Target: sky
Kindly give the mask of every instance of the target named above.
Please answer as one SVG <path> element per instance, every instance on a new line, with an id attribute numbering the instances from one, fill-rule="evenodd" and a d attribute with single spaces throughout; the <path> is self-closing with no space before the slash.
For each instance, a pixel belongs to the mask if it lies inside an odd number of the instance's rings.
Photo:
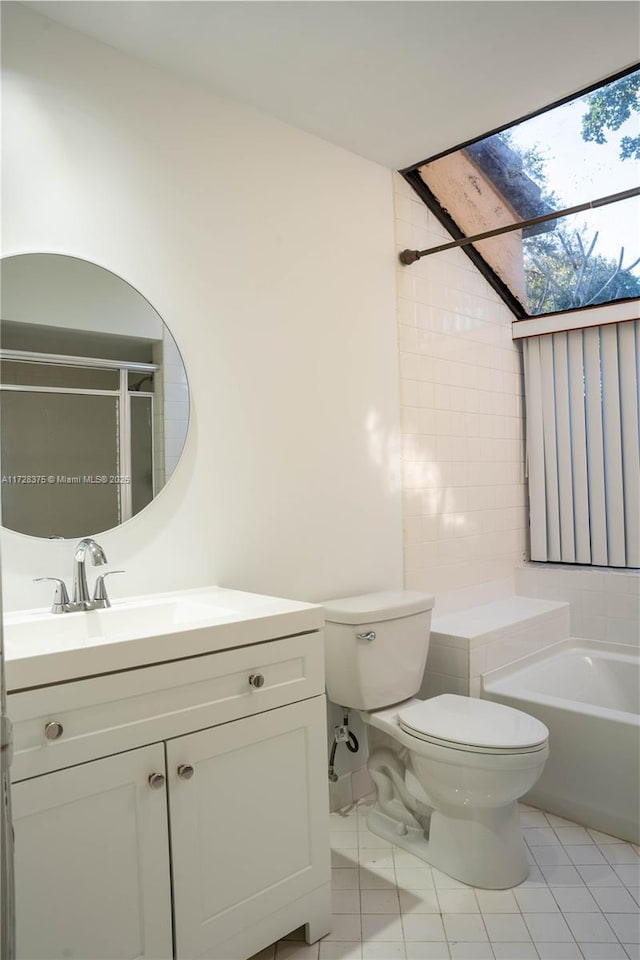
<path id="1" fill-rule="evenodd" d="M 640 161 L 629 159 L 619 160 L 619 144 L 623 136 L 637 136 L 640 132 L 640 113 L 634 113 L 617 132 L 604 131 L 608 141 L 603 145 L 583 140 L 581 134 L 581 120 L 586 108 L 583 98 L 525 121 L 510 131 L 514 145 L 524 148 L 540 145 L 549 186 L 567 207 L 598 198 L 640 185 Z M 581 214 L 559 221 L 567 226 L 588 225 L 587 235 L 589 242 L 597 229 L 599 234 L 595 252 L 617 260 L 622 246 L 626 249 L 623 266 L 627 266 L 640 256 L 640 197 Z M 640 264 L 632 271 L 640 275 Z"/>

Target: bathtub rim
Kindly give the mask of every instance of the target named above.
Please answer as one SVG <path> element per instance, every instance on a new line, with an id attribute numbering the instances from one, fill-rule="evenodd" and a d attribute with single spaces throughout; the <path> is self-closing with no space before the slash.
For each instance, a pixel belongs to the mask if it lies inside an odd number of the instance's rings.
<path id="1" fill-rule="evenodd" d="M 629 711 L 617 710 L 563 697 L 529 691 L 516 684 L 508 688 L 504 686 L 504 681 L 528 666 L 549 659 L 556 653 L 582 651 L 593 653 L 607 654 L 617 660 L 629 661 L 636 668 L 640 680 L 640 650 L 636 645 L 571 637 L 550 644 L 541 649 L 481 675 L 481 696 L 494 693 L 519 699 L 524 703 L 535 703 L 561 710 L 576 712 L 616 722 L 640 727 L 640 715 Z"/>

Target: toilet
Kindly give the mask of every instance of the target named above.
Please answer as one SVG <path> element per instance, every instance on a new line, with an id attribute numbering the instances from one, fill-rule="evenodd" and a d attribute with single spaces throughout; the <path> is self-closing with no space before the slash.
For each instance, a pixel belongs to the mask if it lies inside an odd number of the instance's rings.
<path id="1" fill-rule="evenodd" d="M 376 789 L 376 801 L 367 818 L 370 831 L 401 847 L 445 873 L 473 886 L 499 890 L 519 884 L 529 873 L 516 803 L 539 779 L 548 755 L 548 730 L 540 721 L 522 712 L 497 703 L 448 693 L 424 701 L 414 698 L 421 685 L 428 651 L 433 597 L 414 591 L 373 593 L 325 602 L 325 648 L 327 693 L 330 700 L 346 709 L 357 710 L 367 725 L 369 745 L 368 770 Z"/>

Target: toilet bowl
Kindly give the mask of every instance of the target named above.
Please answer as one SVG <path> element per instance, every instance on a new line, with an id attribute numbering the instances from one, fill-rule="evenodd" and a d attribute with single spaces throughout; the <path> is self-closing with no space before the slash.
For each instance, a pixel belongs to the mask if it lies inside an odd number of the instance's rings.
<path id="1" fill-rule="evenodd" d="M 367 818 L 371 831 L 405 849 L 449 875 L 474 886 L 498 889 L 514 886 L 526 878 L 528 869 L 516 802 L 538 780 L 548 755 L 548 730 L 540 721 L 518 710 L 488 701 L 448 694 L 421 701 L 413 698 L 421 684 L 428 647 L 432 597 L 408 592 L 366 595 L 325 603 L 327 690 L 330 699 L 345 708 L 358 709 L 369 731 L 368 769 L 376 790 L 376 801 Z"/>

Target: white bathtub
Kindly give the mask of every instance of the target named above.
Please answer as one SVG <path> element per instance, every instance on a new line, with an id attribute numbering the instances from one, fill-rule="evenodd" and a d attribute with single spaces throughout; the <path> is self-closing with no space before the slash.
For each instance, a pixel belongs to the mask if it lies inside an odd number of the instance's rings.
<path id="1" fill-rule="evenodd" d="M 482 697 L 510 705 L 540 719 L 550 730 L 550 755 L 540 780 L 524 800 L 561 816 L 633 842 L 640 842 L 640 651 L 633 646 L 569 638 L 482 677 Z"/>

